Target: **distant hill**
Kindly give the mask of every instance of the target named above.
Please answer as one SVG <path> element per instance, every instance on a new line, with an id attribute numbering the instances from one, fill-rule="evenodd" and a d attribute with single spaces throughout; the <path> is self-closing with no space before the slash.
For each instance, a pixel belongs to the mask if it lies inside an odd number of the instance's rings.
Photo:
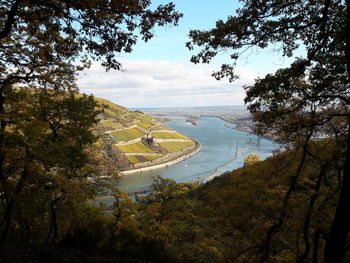
<path id="1" fill-rule="evenodd" d="M 226 124 L 227 127 L 242 131 L 254 133 L 255 128 L 255 124 L 252 119 L 252 117 L 248 110 L 246 106 L 238 105 L 236 106 L 216 106 L 194 107 L 186 107 L 152 108 L 141 108 L 142 111 L 153 116 L 184 116 L 188 118 L 188 121 L 200 118 L 201 117 L 216 117 L 220 118 L 229 123 L 236 124 L 233 126 L 229 126 Z M 196 125 L 199 121 L 195 121 L 194 124 Z"/>
<path id="2" fill-rule="evenodd" d="M 101 149 L 105 159 L 107 159 L 114 164 L 118 171 L 123 171 L 142 168 L 157 165 L 171 161 L 194 151 L 197 147 L 197 143 L 191 139 L 169 128 L 160 121 L 153 118 L 138 110 L 132 111 L 101 98 L 95 98 L 101 107 L 102 113 L 99 115 L 100 121 L 98 125 L 95 129 L 95 133 L 99 136 L 96 146 Z"/>
<path id="3" fill-rule="evenodd" d="M 151 115 L 164 115 L 185 116 L 193 115 L 202 116 L 231 116 L 237 118 L 247 117 L 250 116 L 246 106 L 236 105 L 238 106 L 216 106 L 194 107 L 180 107 L 158 108 L 139 108 L 144 112 Z"/>

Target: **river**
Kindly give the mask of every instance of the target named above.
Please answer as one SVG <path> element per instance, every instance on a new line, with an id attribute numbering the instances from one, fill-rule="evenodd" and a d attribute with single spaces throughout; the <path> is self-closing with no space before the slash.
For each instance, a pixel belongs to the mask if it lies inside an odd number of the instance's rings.
<path id="1" fill-rule="evenodd" d="M 122 191 L 129 192 L 134 192 L 147 190 L 152 183 L 152 177 L 159 175 L 165 178 L 169 178 L 173 179 L 177 182 L 184 182 L 203 181 L 211 175 L 218 174 L 243 166 L 244 160 L 250 153 L 258 154 L 262 160 L 272 155 L 274 150 L 278 150 L 279 146 L 270 140 L 262 139 L 257 144 L 257 137 L 252 134 L 232 129 L 223 125 L 228 123 L 216 117 L 203 117 L 199 119 L 199 125 L 195 126 L 185 121 L 185 117 L 173 117 L 172 121 L 166 123 L 166 125 L 183 134 L 194 139 L 203 145 L 201 151 L 193 157 L 167 168 L 123 176 L 120 181 L 119 187 Z M 234 124 L 228 124 L 230 127 Z"/>

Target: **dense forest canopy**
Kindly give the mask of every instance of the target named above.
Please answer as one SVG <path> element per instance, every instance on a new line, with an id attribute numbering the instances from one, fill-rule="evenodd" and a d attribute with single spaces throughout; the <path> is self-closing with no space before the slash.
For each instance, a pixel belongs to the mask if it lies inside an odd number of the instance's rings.
<path id="1" fill-rule="evenodd" d="M 325 262 L 341 262 L 347 246 L 347 238 L 350 225 L 350 213 L 347 205 L 350 199 L 350 95 L 350 2 L 341 0 L 309 1 L 264 1 L 256 0 L 252 1 L 243 1 L 243 7 L 237 10 L 237 15 L 228 17 L 226 21 L 220 20 L 216 22 L 216 27 L 210 30 L 191 30 L 190 35 L 191 41 L 186 44 L 191 49 L 197 45 L 203 49 L 190 60 L 195 63 L 207 63 L 221 51 L 231 52 L 232 64 L 223 64 L 220 71 L 213 74 L 217 79 L 228 76 L 232 80 L 238 77 L 234 74 L 235 62 L 245 50 L 254 47 L 265 48 L 272 44 L 279 44 L 284 56 L 292 57 L 300 45 L 306 49 L 306 56 L 297 58 L 288 68 L 281 69 L 256 80 L 254 85 L 247 87 L 245 101 L 257 124 L 257 132 L 261 134 L 268 133 L 275 136 L 279 141 L 293 144 L 295 149 L 302 148 L 304 153 L 300 161 L 300 165 L 291 179 L 290 187 L 283 200 L 283 207 L 279 217 L 267 232 L 266 238 L 260 262 L 267 262 L 272 252 L 270 244 L 274 236 L 284 224 L 287 204 L 294 191 L 307 155 L 317 155 L 322 162 L 321 154 L 310 151 L 310 143 L 313 139 L 325 136 L 331 136 L 337 141 L 337 149 L 342 152 L 344 158 L 341 176 L 341 187 L 338 205 L 329 238 L 325 250 Z M 298 261 L 303 263 L 309 251 L 309 247 L 302 255 L 297 255 Z M 311 243 L 306 235 L 305 240 L 306 244 Z"/>

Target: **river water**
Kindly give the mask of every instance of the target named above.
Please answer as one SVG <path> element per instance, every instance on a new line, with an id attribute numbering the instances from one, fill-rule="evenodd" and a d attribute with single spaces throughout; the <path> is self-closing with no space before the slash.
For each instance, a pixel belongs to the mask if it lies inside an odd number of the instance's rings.
<path id="1" fill-rule="evenodd" d="M 125 176 L 121 178 L 119 187 L 122 191 L 129 192 L 134 192 L 147 190 L 152 183 L 153 177 L 159 175 L 165 178 L 169 178 L 173 179 L 177 182 L 192 182 L 206 178 L 216 172 L 221 173 L 243 166 L 244 160 L 250 153 L 258 154 L 262 160 L 272 155 L 274 150 L 278 150 L 279 146 L 271 141 L 266 139 L 260 139 L 258 144 L 256 135 L 245 132 L 235 130 L 224 126 L 225 123 L 231 127 L 234 126 L 218 118 L 210 117 L 203 117 L 199 119 L 199 125 L 195 126 L 185 121 L 185 117 L 173 117 L 172 121 L 166 123 L 167 126 L 189 137 L 194 139 L 203 145 L 201 151 L 193 157 L 167 168 Z"/>

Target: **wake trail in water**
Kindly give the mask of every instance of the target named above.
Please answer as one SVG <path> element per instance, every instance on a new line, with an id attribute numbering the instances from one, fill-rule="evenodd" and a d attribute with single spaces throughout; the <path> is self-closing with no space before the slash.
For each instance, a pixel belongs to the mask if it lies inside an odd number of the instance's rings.
<path id="1" fill-rule="evenodd" d="M 228 161 L 219 166 L 214 169 L 214 173 L 212 169 L 193 175 L 180 178 L 181 180 L 189 178 L 198 177 L 199 177 L 202 175 L 209 173 L 211 173 L 210 175 L 204 178 L 194 181 L 196 183 L 207 181 L 218 175 L 221 169 L 230 164 L 236 160 L 240 152 L 237 150 L 239 149 L 238 146 L 237 141 L 235 141 L 236 148 L 234 157 Z"/>

